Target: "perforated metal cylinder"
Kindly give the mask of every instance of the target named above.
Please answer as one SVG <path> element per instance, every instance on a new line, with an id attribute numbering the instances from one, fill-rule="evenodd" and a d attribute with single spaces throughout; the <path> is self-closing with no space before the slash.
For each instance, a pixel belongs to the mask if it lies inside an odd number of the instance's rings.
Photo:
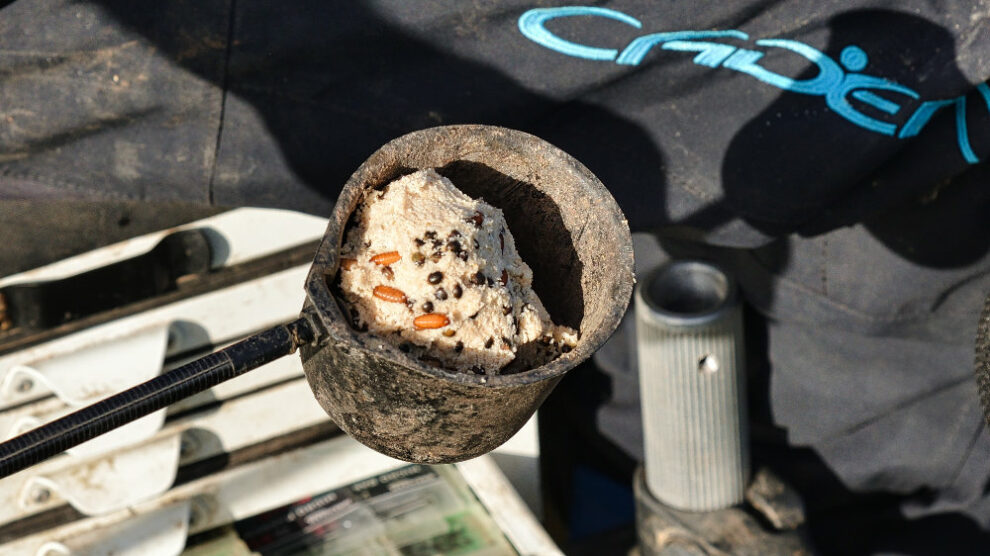
<path id="1" fill-rule="evenodd" d="M 742 316 L 734 282 L 728 274 L 713 264 L 694 261 L 676 261 L 657 268 L 636 289 L 635 302 L 640 390 L 643 420 L 646 484 L 657 499 L 675 508 L 692 511 L 706 511 L 727 507 L 742 501 L 749 472 L 748 432 L 743 361 Z"/>

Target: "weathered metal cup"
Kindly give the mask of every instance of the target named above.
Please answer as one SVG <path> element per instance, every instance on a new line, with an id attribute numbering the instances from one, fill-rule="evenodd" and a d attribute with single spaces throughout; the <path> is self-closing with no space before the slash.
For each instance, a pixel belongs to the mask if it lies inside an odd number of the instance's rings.
<path id="1" fill-rule="evenodd" d="M 316 399 L 339 427 L 367 446 L 398 459 L 421 463 L 452 463 L 485 454 L 509 439 L 532 415 L 565 373 L 590 356 L 613 333 L 628 305 L 633 287 L 633 259 L 629 227 L 613 198 L 598 179 L 574 158 L 535 136 L 505 128 L 477 125 L 460 125 L 425 129 L 397 138 L 379 149 L 352 174 L 340 195 L 306 282 L 307 300 L 303 311 L 325 331 L 318 344 L 300 349 L 305 372 Z M 521 255 L 534 272 L 534 288 L 556 323 L 580 329 L 577 348 L 541 367 L 495 376 L 456 373 L 428 366 L 369 334 L 353 330 L 329 288 L 338 271 L 338 253 L 349 217 L 366 193 L 414 170 L 434 167 L 466 193 L 502 209 Z"/>

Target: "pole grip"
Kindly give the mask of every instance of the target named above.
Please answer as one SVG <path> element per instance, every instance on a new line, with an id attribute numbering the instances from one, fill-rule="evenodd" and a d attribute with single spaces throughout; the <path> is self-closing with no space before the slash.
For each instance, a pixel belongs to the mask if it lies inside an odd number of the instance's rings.
<path id="1" fill-rule="evenodd" d="M 298 347 L 314 340 L 313 328 L 304 317 L 259 333 L 217 352 L 205 356 L 122 392 L 41 426 L 0 444 L 0 479 L 43 461 L 81 443 L 163 408 L 175 402 L 229 380 L 292 352 Z"/>

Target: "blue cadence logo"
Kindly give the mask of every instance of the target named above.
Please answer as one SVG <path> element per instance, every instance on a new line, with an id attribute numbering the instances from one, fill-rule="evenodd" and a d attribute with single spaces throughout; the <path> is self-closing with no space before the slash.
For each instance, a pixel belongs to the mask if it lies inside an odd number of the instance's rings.
<path id="1" fill-rule="evenodd" d="M 744 73 L 772 86 L 794 93 L 822 96 L 830 109 L 852 123 L 870 131 L 903 139 L 917 135 L 939 109 L 954 105 L 958 145 L 963 158 L 972 165 L 980 161 L 970 146 L 967 128 L 965 95 L 950 99 L 922 101 L 898 132 L 897 124 L 877 119 L 860 112 L 849 101 L 850 97 L 891 116 L 897 114 L 903 106 L 897 102 L 877 95 L 872 91 L 880 91 L 920 101 L 918 92 L 890 80 L 860 73 L 868 64 L 868 56 L 860 47 L 851 45 L 842 50 L 838 62 L 816 49 L 803 43 L 786 39 L 761 39 L 754 42 L 757 47 L 783 49 L 805 58 L 818 67 L 818 75 L 812 79 L 797 80 L 768 70 L 758 64 L 765 52 L 706 40 L 724 38 L 749 40 L 749 35 L 739 30 L 716 31 L 684 31 L 653 33 L 637 37 L 622 50 L 583 45 L 562 39 L 546 29 L 545 22 L 555 18 L 577 16 L 603 17 L 621 22 L 637 29 L 643 28 L 640 21 L 619 11 L 597 7 L 572 6 L 529 10 L 518 19 L 518 26 L 523 35 L 542 46 L 570 56 L 599 61 L 611 61 L 625 65 L 638 65 L 653 48 L 699 53 L 692 59 L 696 64 L 713 68 L 721 67 Z M 990 87 L 982 83 L 976 86 L 990 110 Z"/>

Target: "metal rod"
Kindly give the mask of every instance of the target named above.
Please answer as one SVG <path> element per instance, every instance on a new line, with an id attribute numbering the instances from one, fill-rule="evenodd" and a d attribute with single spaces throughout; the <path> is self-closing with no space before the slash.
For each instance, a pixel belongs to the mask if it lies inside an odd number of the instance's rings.
<path id="1" fill-rule="evenodd" d="M 222 350 L 203 357 L 120 393 L 27 432 L 0 444 L 0 479 L 41 462 L 81 443 L 168 406 L 175 402 L 210 388 L 291 353 L 298 347 L 313 342 L 316 334 L 307 319 L 301 317 L 295 321 L 277 326 L 249 337 Z"/>

